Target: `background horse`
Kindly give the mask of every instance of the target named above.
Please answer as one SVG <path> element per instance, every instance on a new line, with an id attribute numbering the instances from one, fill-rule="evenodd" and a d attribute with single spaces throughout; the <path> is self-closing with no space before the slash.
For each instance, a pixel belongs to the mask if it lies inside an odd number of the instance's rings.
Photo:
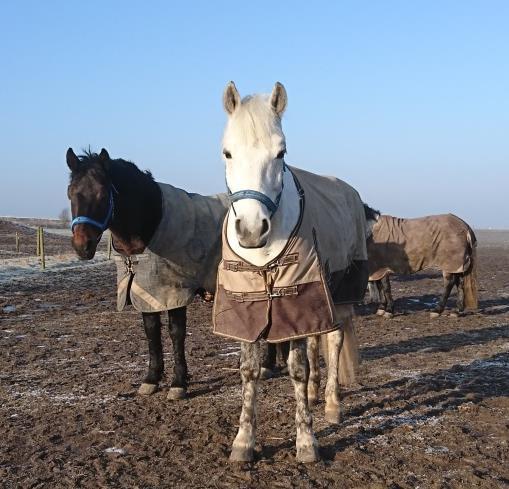
<path id="1" fill-rule="evenodd" d="M 402 274 L 411 274 L 429 268 L 437 268 L 442 271 L 444 282 L 444 289 L 441 299 L 431 313 L 431 317 L 437 317 L 443 312 L 453 287 L 456 286 L 458 291 L 456 315 L 463 313 L 465 307 L 474 309 L 478 307 L 476 241 L 475 234 L 468 224 L 453 214 L 427 216 L 422 218 L 406 219 L 385 215 L 365 205 L 366 217 L 371 234 L 368 240 L 368 253 L 370 276 L 369 281 L 377 285 L 370 287 L 371 297 L 379 302 L 377 314 L 392 317 L 394 310 L 394 304 L 391 292 L 389 277 L 391 273 Z"/>
<path id="2" fill-rule="evenodd" d="M 103 232 L 109 227 L 114 245 L 121 258 L 117 259 L 118 295 L 118 309 L 122 310 L 128 302 L 141 312 L 149 349 L 149 363 L 148 372 L 139 390 L 139 394 L 151 394 L 156 391 L 164 369 L 161 336 L 161 311 L 168 311 L 170 337 L 172 341 L 175 367 L 168 395 L 168 399 L 178 399 L 186 396 L 188 373 L 185 355 L 186 307 L 194 298 L 197 291 L 214 290 L 217 268 L 220 258 L 221 226 L 227 206 L 226 195 L 206 197 L 187 193 L 170 185 L 155 182 L 150 172 L 140 171 L 133 163 L 120 159 L 111 160 L 105 148 L 98 154 L 90 153 L 77 157 L 71 148 L 67 152 L 67 163 L 71 173 L 68 196 L 71 201 L 73 238 L 72 245 L 82 259 L 92 260 Z"/>
<path id="3" fill-rule="evenodd" d="M 285 165 L 286 144 L 281 125 L 281 118 L 287 103 L 286 90 L 278 82 L 270 96 L 251 96 L 242 100 L 232 81 L 224 92 L 224 107 L 228 116 L 223 142 L 223 154 L 226 166 L 226 178 L 231 204 L 223 229 L 223 259 L 219 267 L 213 317 L 214 333 L 241 341 L 242 410 L 238 434 L 234 440 L 230 459 L 236 461 L 251 461 L 254 455 L 256 419 L 256 395 L 261 366 L 260 339 L 265 338 L 270 342 L 290 341 L 288 368 L 296 396 L 297 460 L 304 462 L 317 461 L 318 455 L 308 400 L 308 388 L 312 394 L 319 371 L 317 363 L 307 361 L 307 349 L 314 358 L 318 345 L 317 334 L 328 334 L 328 371 L 325 412 L 328 421 L 338 423 L 340 416 L 338 375 L 339 363 L 345 376 L 353 377 L 358 358 L 357 344 L 352 322 L 353 309 L 351 305 L 362 298 L 367 282 L 365 218 L 362 203 L 356 191 L 340 180 L 319 176 Z"/>

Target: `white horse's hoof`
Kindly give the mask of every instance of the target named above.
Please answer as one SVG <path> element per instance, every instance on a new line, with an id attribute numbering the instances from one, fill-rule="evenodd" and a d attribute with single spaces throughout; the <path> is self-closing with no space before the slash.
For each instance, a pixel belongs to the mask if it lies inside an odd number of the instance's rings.
<path id="1" fill-rule="evenodd" d="M 167 396 L 167 400 L 181 400 L 186 398 L 186 391 L 184 388 L 178 387 L 171 387 L 168 392 Z"/>
<path id="2" fill-rule="evenodd" d="M 430 313 L 430 318 L 436 318 L 440 317 L 441 313 L 433 311 L 431 312 Z"/>
<path id="3" fill-rule="evenodd" d="M 379 309 L 376 311 L 376 315 L 381 316 L 383 316 L 385 314 L 385 310 L 383 309 Z"/>
<path id="4" fill-rule="evenodd" d="M 389 312 L 384 312 L 383 317 L 387 319 L 389 319 L 393 318 L 393 313 Z"/>
<path id="5" fill-rule="evenodd" d="M 148 396 L 154 394 L 158 389 L 158 385 L 156 384 L 142 383 L 139 388 L 138 390 L 138 394 L 144 396 Z"/>
<path id="6" fill-rule="evenodd" d="M 331 424 L 339 424 L 341 420 L 341 415 L 339 406 L 334 406 L 336 407 L 329 408 L 325 407 L 325 420 Z"/>
<path id="7" fill-rule="evenodd" d="M 297 448 L 296 460 L 301 463 L 314 463 L 319 461 L 320 459 L 318 452 L 317 447 L 313 445 L 308 446 Z"/>
<path id="8" fill-rule="evenodd" d="M 458 312 L 454 311 L 450 313 L 450 317 L 455 318 L 459 318 L 461 314 Z"/>
<path id="9" fill-rule="evenodd" d="M 251 448 L 237 447 L 233 446 L 232 450 L 229 458 L 230 462 L 250 462 L 254 460 L 254 450 Z"/>
<path id="10" fill-rule="evenodd" d="M 267 368 L 263 367 L 260 370 L 260 379 L 265 380 L 272 378 L 274 374 L 272 370 L 272 369 Z"/>

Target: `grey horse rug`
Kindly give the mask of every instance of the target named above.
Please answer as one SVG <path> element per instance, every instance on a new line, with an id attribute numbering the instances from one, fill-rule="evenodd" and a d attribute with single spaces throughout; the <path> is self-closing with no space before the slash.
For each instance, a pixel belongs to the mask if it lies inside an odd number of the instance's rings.
<path id="1" fill-rule="evenodd" d="M 263 267 L 257 267 L 243 260 L 232 251 L 226 239 L 226 217 L 223 229 L 223 243 L 222 260 L 219 265 L 213 316 L 214 333 L 237 340 L 253 342 L 261 338 L 274 343 L 329 332 L 341 327 L 343 315 L 338 314 L 334 304 L 352 304 L 362 300 L 368 279 L 366 241 L 366 225 L 363 205 L 357 192 L 345 182 L 332 177 L 324 177 L 294 168 L 288 168 L 292 173 L 300 194 L 300 219 L 283 252 L 275 259 Z"/>
<path id="2" fill-rule="evenodd" d="M 226 194 L 206 196 L 186 192 L 167 184 L 157 183 L 160 187 L 163 201 L 161 222 L 146 249 L 142 254 L 127 257 L 117 254 L 115 258 L 117 269 L 117 307 L 120 312 L 127 304 L 132 304 L 139 312 L 158 312 L 186 306 L 193 300 L 197 290 L 214 291 L 217 267 L 221 257 L 221 229 L 225 214 L 229 204 Z"/>
<path id="3" fill-rule="evenodd" d="M 447 273 L 458 273 L 467 272 L 471 265 L 472 248 L 476 245 L 476 238 L 474 232 L 463 220 L 452 214 L 443 214 L 411 219 L 398 218 L 387 215 L 381 215 L 373 227 L 371 236 L 368 241 L 369 277 L 370 281 L 379 280 L 389 273 L 404 274 L 410 274 L 424 269 L 435 268 Z"/>

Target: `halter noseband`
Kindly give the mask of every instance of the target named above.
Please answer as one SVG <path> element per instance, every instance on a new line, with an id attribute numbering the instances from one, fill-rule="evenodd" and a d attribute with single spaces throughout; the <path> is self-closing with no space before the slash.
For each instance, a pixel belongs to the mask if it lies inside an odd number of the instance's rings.
<path id="1" fill-rule="evenodd" d="M 235 209 L 232 204 L 240 200 L 249 199 L 256 200 L 266 206 L 270 213 L 270 217 L 272 218 L 279 206 L 284 187 L 284 177 L 283 175 L 281 189 L 274 201 L 264 193 L 254 190 L 249 190 L 251 189 L 237 191 L 232 193 L 227 183 L 228 196 L 235 214 L 236 214 Z M 283 161 L 283 172 L 286 172 L 286 165 Z"/>
<path id="2" fill-rule="evenodd" d="M 71 231 L 73 231 L 75 226 L 79 224 L 87 224 L 98 228 L 101 232 L 100 238 L 102 234 L 109 226 L 113 213 L 114 207 L 113 192 L 118 193 L 112 184 L 110 188 L 109 199 L 109 204 L 107 213 L 103 221 L 101 222 L 98 221 L 86 216 L 77 216 L 72 219 L 71 224 Z"/>

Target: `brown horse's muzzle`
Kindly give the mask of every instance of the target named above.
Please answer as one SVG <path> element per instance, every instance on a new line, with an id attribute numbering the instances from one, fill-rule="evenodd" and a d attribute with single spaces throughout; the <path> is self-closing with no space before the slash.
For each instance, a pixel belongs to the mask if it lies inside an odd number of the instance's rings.
<path id="1" fill-rule="evenodd" d="M 72 246 L 80 258 L 84 260 L 89 260 L 93 258 L 95 254 L 97 246 L 100 240 L 102 234 L 96 229 L 86 224 L 78 224 L 73 228 Z"/>

